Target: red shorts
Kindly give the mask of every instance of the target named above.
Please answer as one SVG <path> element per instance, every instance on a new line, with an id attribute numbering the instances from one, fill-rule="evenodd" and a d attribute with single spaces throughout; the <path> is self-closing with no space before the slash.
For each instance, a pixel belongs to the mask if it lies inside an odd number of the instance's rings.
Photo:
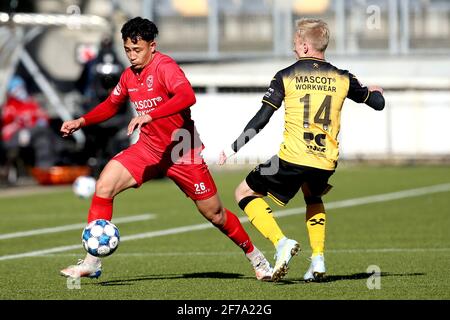
<path id="1" fill-rule="evenodd" d="M 113 159 L 120 162 L 130 173 L 137 182 L 137 187 L 152 179 L 166 176 L 173 180 L 184 193 L 193 200 L 205 200 L 215 195 L 217 191 L 215 184 L 206 164 L 199 155 L 196 162 L 192 163 L 173 163 L 170 157 L 160 153 L 150 151 L 138 142 L 116 155 Z"/>

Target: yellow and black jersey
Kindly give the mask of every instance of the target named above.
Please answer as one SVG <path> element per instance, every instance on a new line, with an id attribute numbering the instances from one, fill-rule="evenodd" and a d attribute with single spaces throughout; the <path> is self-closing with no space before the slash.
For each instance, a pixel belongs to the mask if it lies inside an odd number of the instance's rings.
<path id="1" fill-rule="evenodd" d="M 281 159 L 291 163 L 328 170 L 334 170 L 337 164 L 339 152 L 339 144 L 337 139 L 339 132 L 341 111 L 345 98 L 349 98 L 358 103 L 366 102 L 370 94 L 368 88 L 364 86 L 348 71 L 339 69 L 324 60 L 313 58 L 300 58 L 296 63 L 278 72 L 272 80 L 270 86 L 264 96 L 262 102 L 276 109 L 280 107 L 284 100 L 285 108 L 285 121 L 284 140 L 280 147 L 278 155 Z"/>

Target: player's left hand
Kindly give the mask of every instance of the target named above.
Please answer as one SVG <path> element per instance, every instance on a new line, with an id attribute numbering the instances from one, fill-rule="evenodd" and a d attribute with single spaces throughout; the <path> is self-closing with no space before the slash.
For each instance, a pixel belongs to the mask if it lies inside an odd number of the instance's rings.
<path id="1" fill-rule="evenodd" d="M 142 126 L 143 125 L 151 122 L 152 120 L 151 116 L 147 114 L 145 114 L 133 118 L 129 123 L 127 132 L 128 136 L 131 135 L 136 128 L 136 126 L 139 131 Z"/>
<path id="2" fill-rule="evenodd" d="M 227 159 L 227 157 L 224 151 L 221 151 L 220 155 L 219 156 L 218 165 L 222 165 L 225 164 L 225 163 Z"/>

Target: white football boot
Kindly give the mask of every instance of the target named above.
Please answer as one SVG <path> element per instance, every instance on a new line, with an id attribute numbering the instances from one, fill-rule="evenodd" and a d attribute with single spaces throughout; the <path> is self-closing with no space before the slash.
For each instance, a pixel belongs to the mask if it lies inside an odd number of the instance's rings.
<path id="1" fill-rule="evenodd" d="M 322 254 L 318 254 L 312 257 L 311 258 L 311 263 L 309 268 L 305 274 L 304 275 L 304 280 L 309 282 L 312 281 L 320 281 L 324 279 L 326 271 L 324 255 Z"/>
<path id="2" fill-rule="evenodd" d="M 282 238 L 279 242 L 277 246 L 277 251 L 275 257 L 276 260 L 272 277 L 272 280 L 276 282 L 283 278 L 287 274 L 288 270 L 288 265 L 290 261 L 293 256 L 297 255 L 300 250 L 300 246 L 298 242 L 294 240 L 286 238 Z"/>
<path id="3" fill-rule="evenodd" d="M 74 278 L 79 278 L 83 277 L 96 278 L 100 277 L 102 272 L 102 268 L 100 260 L 96 263 L 90 264 L 81 259 L 80 258 L 76 265 L 72 265 L 60 271 L 60 273 L 62 276 Z"/>
<path id="4" fill-rule="evenodd" d="M 254 249 L 251 253 L 247 254 L 246 255 L 253 267 L 256 275 L 257 280 L 266 281 L 270 281 L 272 278 L 273 269 L 268 261 L 262 253 L 255 246 Z"/>

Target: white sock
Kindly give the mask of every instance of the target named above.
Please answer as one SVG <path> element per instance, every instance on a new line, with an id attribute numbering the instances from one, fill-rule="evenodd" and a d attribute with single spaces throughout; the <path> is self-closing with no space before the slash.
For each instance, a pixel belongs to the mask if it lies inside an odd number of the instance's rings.
<path id="1" fill-rule="evenodd" d="M 84 261 L 88 264 L 99 264 L 101 260 L 100 259 L 100 258 L 94 256 L 88 253 L 87 253 L 85 258 Z"/>
<path id="2" fill-rule="evenodd" d="M 249 253 L 246 254 L 246 256 L 253 266 L 257 266 L 261 261 L 261 259 L 263 256 L 259 249 L 255 246 L 254 245 L 254 250 L 253 250 Z"/>

